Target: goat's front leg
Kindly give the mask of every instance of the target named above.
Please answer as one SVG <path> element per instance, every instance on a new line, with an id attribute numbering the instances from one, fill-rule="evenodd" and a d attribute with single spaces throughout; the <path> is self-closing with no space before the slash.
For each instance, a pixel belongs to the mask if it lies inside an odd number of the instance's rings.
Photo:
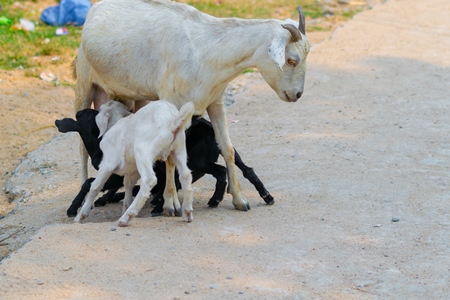
<path id="1" fill-rule="evenodd" d="M 224 104 L 220 101 L 212 104 L 207 108 L 207 111 L 213 127 L 217 143 L 226 163 L 229 182 L 229 191 L 233 198 L 232 202 L 236 209 L 246 211 L 250 209 L 248 201 L 242 196 L 239 182 L 237 178 L 236 168 L 234 160 L 234 150 L 229 135 Z"/>
<path id="2" fill-rule="evenodd" d="M 94 178 L 89 178 L 89 179 L 85 181 L 80 190 L 80 191 L 75 198 L 67 211 L 67 216 L 70 217 L 75 217 L 77 214 L 78 208 L 81 207 L 86 196 L 89 192 L 92 182 L 96 179 Z"/>
<path id="3" fill-rule="evenodd" d="M 166 166 L 166 183 L 163 196 L 164 200 L 164 211 L 167 216 L 172 216 L 176 215 L 180 216 L 182 215 L 180 201 L 179 203 L 174 177 L 175 179 L 175 162 L 173 157 L 169 156 L 165 162 Z"/>
<path id="4" fill-rule="evenodd" d="M 112 173 L 112 171 L 105 169 L 100 168 L 98 172 L 97 176 L 93 182 L 92 183 L 89 192 L 86 197 L 86 199 L 80 211 L 76 217 L 75 216 L 74 222 L 80 222 L 80 221 L 88 216 L 93 204 L 94 199 L 98 195 L 105 183 Z"/>

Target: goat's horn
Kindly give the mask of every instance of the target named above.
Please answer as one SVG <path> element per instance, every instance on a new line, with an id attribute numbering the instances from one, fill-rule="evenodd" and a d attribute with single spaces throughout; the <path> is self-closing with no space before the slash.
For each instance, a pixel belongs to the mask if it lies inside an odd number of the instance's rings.
<path id="1" fill-rule="evenodd" d="M 290 24 L 282 24 L 281 26 L 290 32 L 291 36 L 291 42 L 297 42 L 302 39 L 299 29 L 298 29 L 294 26 Z"/>
<path id="2" fill-rule="evenodd" d="M 305 19 L 303 11 L 302 6 L 300 6 L 298 7 L 299 15 L 299 26 L 298 28 L 303 35 L 305 35 Z"/>

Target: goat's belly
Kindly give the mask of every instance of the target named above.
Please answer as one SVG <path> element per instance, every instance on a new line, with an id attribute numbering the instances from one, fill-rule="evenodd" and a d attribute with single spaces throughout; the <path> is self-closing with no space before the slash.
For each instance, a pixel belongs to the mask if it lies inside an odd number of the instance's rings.
<path id="1" fill-rule="evenodd" d="M 159 100 L 158 95 L 155 90 L 148 88 L 150 87 L 134 86 L 128 85 L 124 86 L 121 80 L 116 81 L 112 81 L 111 80 L 112 84 L 108 84 L 104 83 L 104 80 L 100 79 L 96 81 L 105 91 L 109 99 L 120 99 L 126 101 L 150 101 Z"/>
<path id="2" fill-rule="evenodd" d="M 133 173 L 137 171 L 136 161 L 133 159 L 127 159 L 126 157 L 125 162 L 121 163 L 114 171 L 115 174 L 122 176 L 128 175 Z"/>

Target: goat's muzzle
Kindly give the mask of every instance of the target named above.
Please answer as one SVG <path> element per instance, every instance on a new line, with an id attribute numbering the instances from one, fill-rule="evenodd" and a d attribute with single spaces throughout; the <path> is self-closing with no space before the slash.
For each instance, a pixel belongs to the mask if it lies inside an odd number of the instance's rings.
<path id="1" fill-rule="evenodd" d="M 287 102 L 297 102 L 298 99 L 302 96 L 302 92 L 298 92 L 294 97 L 290 97 L 288 93 L 285 91 L 284 90 L 284 94 L 286 98 Z"/>

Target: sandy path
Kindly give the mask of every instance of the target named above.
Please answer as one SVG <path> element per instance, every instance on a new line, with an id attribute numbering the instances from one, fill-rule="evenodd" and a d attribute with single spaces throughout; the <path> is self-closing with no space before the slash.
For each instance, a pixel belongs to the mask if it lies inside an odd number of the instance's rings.
<path id="1" fill-rule="evenodd" d="M 236 104 L 228 109 L 232 140 L 246 162 L 254 168 L 276 199 L 275 206 L 266 206 L 247 182 L 241 182 L 252 209 L 246 213 L 234 210 L 228 194 L 218 209 L 208 209 L 205 205 L 212 192 L 213 180 L 205 178 L 195 185 L 195 221 L 187 225 L 178 218 L 150 218 L 147 210 L 127 228 L 117 228 L 114 223 L 120 215 L 120 204 L 94 209 L 85 224 L 73 224 L 64 216 L 67 204 L 77 191 L 78 181 L 72 179 L 79 173 L 76 135 L 62 135 L 29 155 L 18 168 L 9 184 L 25 196 L 15 212 L 0 221 L 19 230 L 18 238 L 32 236 L 32 240 L 0 264 L 0 294 L 7 299 L 124 299 L 436 299 L 447 298 L 450 285 L 450 271 L 448 183 L 450 160 L 448 92 L 450 88 L 450 21 L 447 16 L 450 6 L 448 0 L 390 0 L 385 4 L 363 13 L 336 31 L 331 39 L 313 48 L 309 58 L 307 86 L 302 100 L 295 104 L 282 103 L 257 73 L 241 76 L 236 82 Z"/>

